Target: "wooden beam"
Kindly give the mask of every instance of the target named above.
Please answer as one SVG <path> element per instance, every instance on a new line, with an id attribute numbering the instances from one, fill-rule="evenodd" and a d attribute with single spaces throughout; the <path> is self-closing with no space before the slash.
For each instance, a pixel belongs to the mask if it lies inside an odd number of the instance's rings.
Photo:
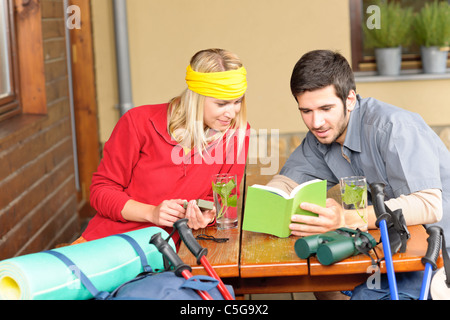
<path id="1" fill-rule="evenodd" d="M 16 33 L 18 49 L 18 55 L 20 75 L 20 93 L 22 109 L 22 113 L 43 114 L 47 114 L 46 94 L 44 61 L 42 32 L 41 9 L 40 0 L 15 0 L 14 3 L 16 23 Z"/>
<path id="2" fill-rule="evenodd" d="M 91 183 L 92 175 L 97 169 L 100 159 L 96 93 L 95 84 L 94 58 L 92 32 L 90 0 L 71 0 L 69 4 L 78 6 L 81 20 L 79 29 L 73 27 L 70 31 L 72 64 L 72 73 L 74 101 L 74 108 L 76 131 L 79 173 L 81 191 L 78 196 L 80 217 L 92 216 L 93 212 L 89 206 L 89 188 Z"/>

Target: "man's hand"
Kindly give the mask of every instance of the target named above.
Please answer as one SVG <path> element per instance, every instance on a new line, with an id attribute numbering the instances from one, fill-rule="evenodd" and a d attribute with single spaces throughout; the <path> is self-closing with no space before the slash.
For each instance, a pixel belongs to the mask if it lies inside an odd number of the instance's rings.
<path id="1" fill-rule="evenodd" d="M 293 235 L 298 236 L 307 236 L 327 232 L 342 227 L 344 224 L 344 215 L 342 206 L 332 198 L 328 198 L 326 201 L 326 208 L 310 203 L 303 203 L 299 205 L 304 210 L 306 210 L 317 214 L 319 216 L 293 215 L 291 219 L 293 223 L 289 225 Z"/>

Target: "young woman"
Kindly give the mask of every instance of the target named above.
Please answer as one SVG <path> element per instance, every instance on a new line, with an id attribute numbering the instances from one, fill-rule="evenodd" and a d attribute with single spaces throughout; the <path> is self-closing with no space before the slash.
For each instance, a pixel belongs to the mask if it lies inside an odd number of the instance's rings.
<path id="1" fill-rule="evenodd" d="M 238 175 L 238 186 L 244 173 L 249 141 L 249 126 L 246 119 L 245 93 L 247 88 L 246 71 L 238 57 L 233 53 L 220 49 L 201 50 L 193 56 L 187 69 L 186 76 L 187 87 L 180 96 L 174 98 L 167 104 L 149 105 L 133 108 L 121 117 L 104 147 L 103 157 L 97 171 L 93 176 L 91 188 L 91 205 L 97 211 L 80 238 L 75 243 L 92 240 L 151 226 L 160 226 L 170 233 L 174 222 L 181 218 L 189 218 L 188 225 L 194 229 L 203 228 L 214 222 L 215 210 L 200 211 L 194 199 L 212 200 L 212 175 L 220 173 L 230 173 Z M 175 244 L 179 238 L 175 233 L 174 238 Z M 188 200 L 187 209 L 182 205 Z"/>

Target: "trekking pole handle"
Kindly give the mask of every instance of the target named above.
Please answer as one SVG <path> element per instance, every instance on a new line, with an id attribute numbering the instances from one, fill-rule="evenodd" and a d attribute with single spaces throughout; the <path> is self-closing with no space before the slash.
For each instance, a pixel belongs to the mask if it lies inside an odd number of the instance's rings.
<path id="1" fill-rule="evenodd" d="M 181 238 L 187 247 L 196 258 L 197 260 L 197 264 L 201 264 L 200 260 L 204 256 L 206 256 L 208 250 L 200 245 L 195 238 L 190 227 L 187 226 L 188 219 L 180 219 L 174 223 L 174 228 L 178 231 Z"/>
<path id="2" fill-rule="evenodd" d="M 187 270 L 191 273 L 192 268 L 184 263 L 169 244 L 167 241 L 162 238 L 161 233 L 155 233 L 151 238 L 150 243 L 156 246 L 159 252 L 173 265 L 175 269 L 175 274 L 179 277 L 183 277 L 182 272 Z"/>
<path id="3" fill-rule="evenodd" d="M 384 191 L 385 185 L 382 183 L 371 183 L 370 188 L 372 196 L 372 201 L 374 208 L 375 213 L 377 218 L 376 225 L 379 229 L 379 222 L 384 219 L 385 221 L 386 219 L 387 225 L 390 221 L 390 217 L 392 217 L 386 211 L 384 200 L 385 196 Z"/>
<path id="4" fill-rule="evenodd" d="M 427 228 L 427 232 L 430 236 L 427 238 L 428 246 L 427 251 L 425 255 L 421 260 L 421 261 L 425 266 L 428 262 L 432 267 L 433 271 L 437 269 L 436 261 L 439 256 L 440 251 L 441 247 L 441 239 L 442 229 L 437 226 L 431 226 Z"/>

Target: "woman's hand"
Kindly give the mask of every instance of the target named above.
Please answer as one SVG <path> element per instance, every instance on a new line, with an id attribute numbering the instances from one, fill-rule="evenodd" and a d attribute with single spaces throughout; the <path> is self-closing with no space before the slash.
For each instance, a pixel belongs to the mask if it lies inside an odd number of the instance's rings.
<path id="1" fill-rule="evenodd" d="M 167 200 L 162 201 L 159 205 L 155 207 L 152 213 L 152 222 L 157 225 L 162 226 L 172 227 L 175 222 L 180 219 L 185 218 L 186 214 L 186 211 L 183 206 L 185 201 L 181 199 L 173 199 Z"/>
<path id="2" fill-rule="evenodd" d="M 139 222 L 150 222 L 156 225 L 172 227 L 174 222 L 185 217 L 186 210 L 183 208 L 184 200 L 178 199 L 173 199 L 171 200 L 165 200 L 157 206 L 147 204 L 133 200 L 128 200 L 122 210 L 121 214 L 125 220 Z"/>
<path id="3" fill-rule="evenodd" d="M 185 217 L 188 219 L 188 226 L 195 230 L 199 229 L 204 228 L 213 221 L 215 216 L 216 212 L 215 206 L 212 210 L 201 211 L 197 204 L 195 200 L 191 200 L 188 204 Z"/>
<path id="4" fill-rule="evenodd" d="M 300 236 L 307 236 L 327 232 L 342 227 L 344 224 L 344 218 L 343 209 L 341 205 L 331 198 L 326 199 L 326 208 L 310 203 L 303 203 L 299 206 L 305 210 L 318 214 L 318 216 L 294 215 L 291 217 L 292 222 L 297 222 L 289 225 L 293 235 Z"/>

